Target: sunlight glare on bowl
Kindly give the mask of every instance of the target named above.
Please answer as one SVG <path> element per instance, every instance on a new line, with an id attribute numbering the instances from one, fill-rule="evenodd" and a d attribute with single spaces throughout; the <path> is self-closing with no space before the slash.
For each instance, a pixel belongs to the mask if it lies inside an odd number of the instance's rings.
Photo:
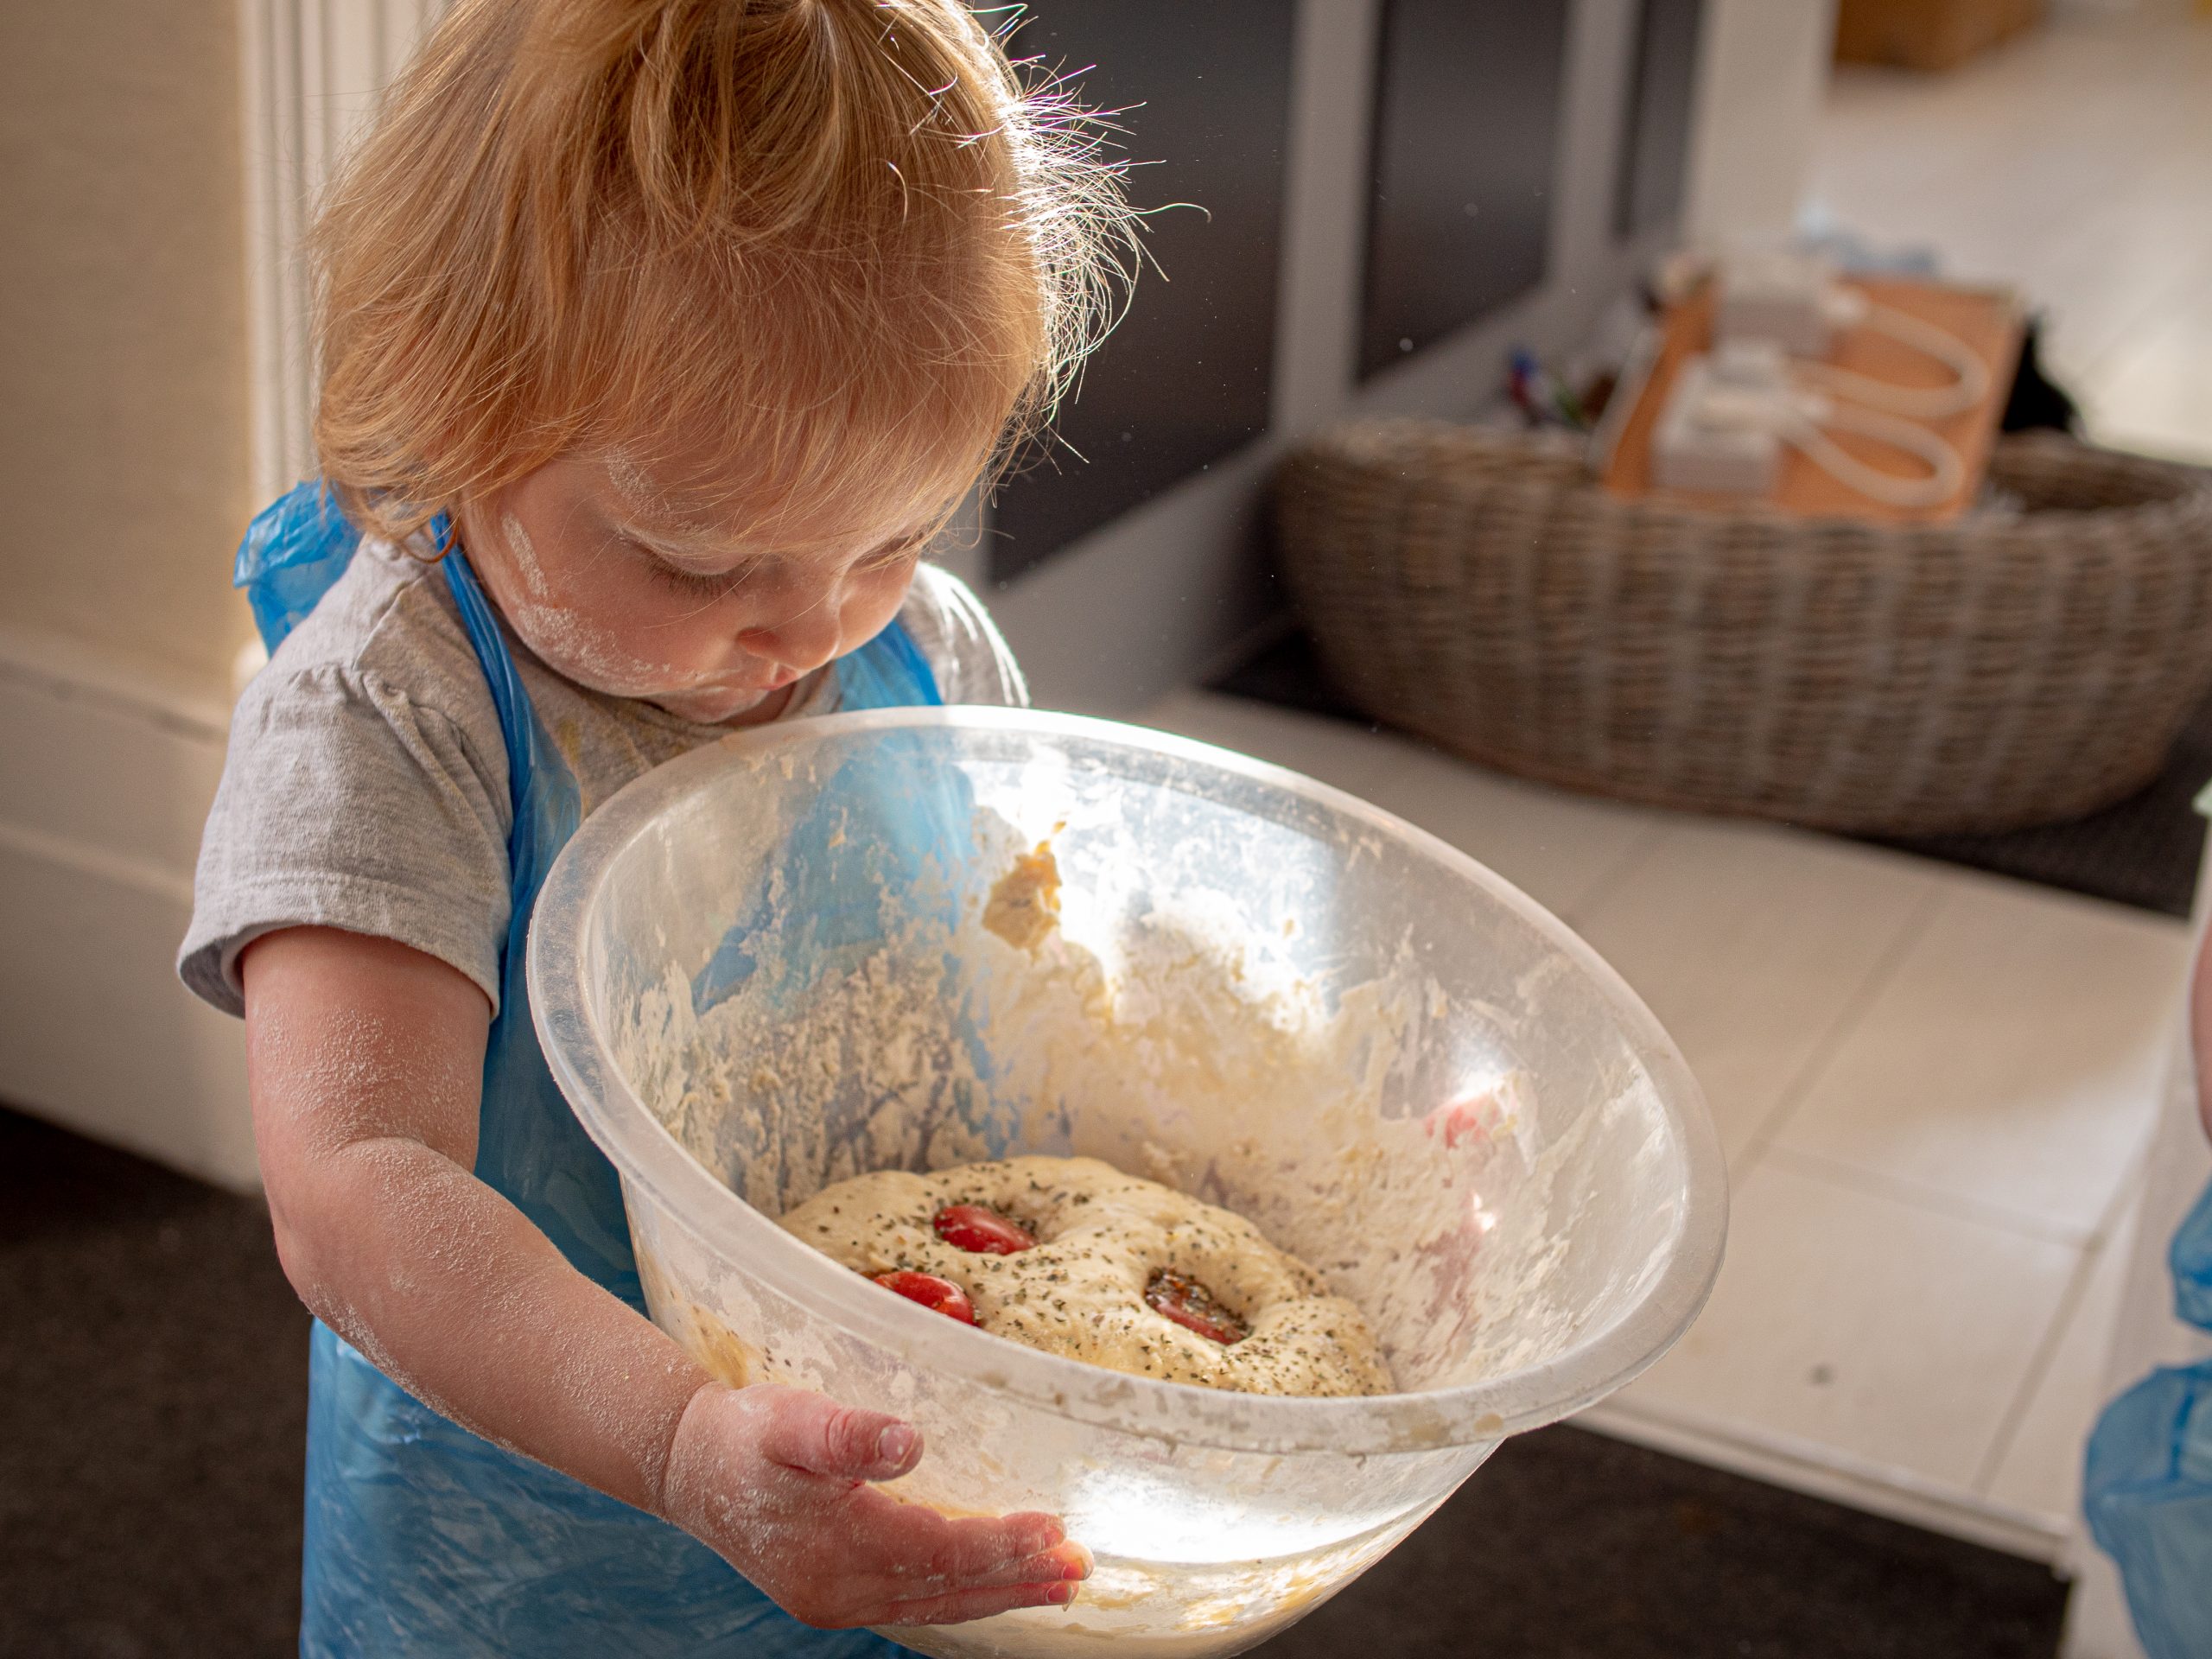
<path id="1" fill-rule="evenodd" d="M 1101 1471 L 1080 1482 L 1065 1516 L 1069 1534 L 1101 1556 L 1196 1565 L 1264 1560 L 1326 1548 L 1358 1533 L 1382 1518 L 1335 1512 L 1296 1518 L 1251 1506 L 1249 1501 L 1194 1503 L 1189 1485 L 1152 1479 L 1141 1471 L 1126 1468 Z"/>

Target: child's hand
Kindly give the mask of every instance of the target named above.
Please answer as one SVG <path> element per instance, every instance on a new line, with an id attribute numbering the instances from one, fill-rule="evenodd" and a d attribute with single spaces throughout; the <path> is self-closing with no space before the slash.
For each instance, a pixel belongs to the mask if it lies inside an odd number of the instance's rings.
<path id="1" fill-rule="evenodd" d="M 1088 1551 L 1065 1539 L 1059 1522 L 1039 1514 L 953 1520 L 924 1506 L 900 1503 L 868 1484 L 904 1475 L 919 1461 L 920 1435 L 896 1417 L 844 1408 L 810 1392 L 763 1384 L 734 1389 L 711 1383 L 695 1394 L 681 1419 L 669 1453 L 663 1488 L 663 1514 L 714 1548 L 779 1604 L 806 1624 L 823 1628 L 961 1622 L 1026 1606 L 1068 1604 L 1090 1567 Z"/>

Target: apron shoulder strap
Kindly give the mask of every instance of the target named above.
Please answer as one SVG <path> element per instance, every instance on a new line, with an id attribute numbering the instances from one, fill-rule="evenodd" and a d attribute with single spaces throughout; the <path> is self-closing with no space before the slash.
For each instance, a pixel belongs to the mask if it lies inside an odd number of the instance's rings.
<path id="1" fill-rule="evenodd" d="M 463 552 L 450 543 L 449 521 L 442 514 L 433 525 L 437 544 L 444 552 L 440 564 L 456 602 L 466 631 L 481 666 L 499 716 L 508 758 L 512 857 L 516 836 L 522 832 L 526 806 L 539 760 L 533 708 L 492 607 Z"/>

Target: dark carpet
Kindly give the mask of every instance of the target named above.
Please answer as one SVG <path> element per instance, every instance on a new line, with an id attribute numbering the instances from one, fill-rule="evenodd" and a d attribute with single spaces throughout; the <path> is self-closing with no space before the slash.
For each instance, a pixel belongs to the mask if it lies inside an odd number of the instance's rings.
<path id="1" fill-rule="evenodd" d="M 1561 1426 L 1510 1440 L 1441 1510 L 1346 1592 L 1258 1650 L 1270 1659 L 1325 1659 L 1361 1652 L 1468 1659 L 2048 1659 L 2056 1651 L 2065 1590 L 2044 1567 Z"/>
<path id="2" fill-rule="evenodd" d="M 17 1115 L 0 1110 L 0 1655 L 10 1659 L 270 1659 L 294 1651 L 307 1319 L 279 1272 L 260 1203 L 216 1192 Z M 1566 1427 L 1516 1438 L 1410 1540 L 1346 1592 L 1262 1650 L 1276 1659 L 1376 1652 L 1402 1659 L 2047 1659 L 2055 1653 L 2064 1591 L 2043 1567 Z"/>
<path id="3" fill-rule="evenodd" d="M 2212 775 L 2212 700 L 2188 722 L 2158 779 L 2126 801 L 2076 820 L 2004 835 L 1878 839 L 1877 844 L 2186 919 L 2190 915 L 2205 830 L 2191 804 Z M 1214 681 L 1211 690 L 1353 722 L 1372 729 L 1374 723 L 1331 681 L 1306 632 L 1292 629 Z"/>
<path id="4" fill-rule="evenodd" d="M 296 1650 L 308 1318 L 278 1268 L 264 1208 L 14 1114 L 0 1110 L 0 1654 L 10 1659 L 167 1659 L 167 1656 L 274 1656 Z"/>

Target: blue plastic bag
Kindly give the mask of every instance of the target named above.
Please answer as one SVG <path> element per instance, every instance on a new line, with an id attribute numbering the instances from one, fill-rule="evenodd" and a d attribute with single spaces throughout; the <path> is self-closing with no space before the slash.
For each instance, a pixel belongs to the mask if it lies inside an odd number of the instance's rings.
<path id="1" fill-rule="evenodd" d="M 2138 1637 L 2152 1659 L 2201 1659 L 2212 1655 L 2212 1359 L 2191 1366 L 2158 1369 L 2112 1402 L 2102 1414 L 2091 1436 L 2085 1459 L 2083 1508 L 2093 1537 L 2119 1567 Z M 2176 1234 L 2168 1256 L 2175 1280 L 2177 1315 L 2190 1324 L 2212 1332 L 2212 1187 L 2208 1187 Z"/>
<path id="2" fill-rule="evenodd" d="M 317 480 L 299 484 L 253 518 L 237 555 L 233 585 L 245 591 L 263 641 L 271 654 L 351 563 L 361 533 L 346 519 L 325 484 Z"/>

